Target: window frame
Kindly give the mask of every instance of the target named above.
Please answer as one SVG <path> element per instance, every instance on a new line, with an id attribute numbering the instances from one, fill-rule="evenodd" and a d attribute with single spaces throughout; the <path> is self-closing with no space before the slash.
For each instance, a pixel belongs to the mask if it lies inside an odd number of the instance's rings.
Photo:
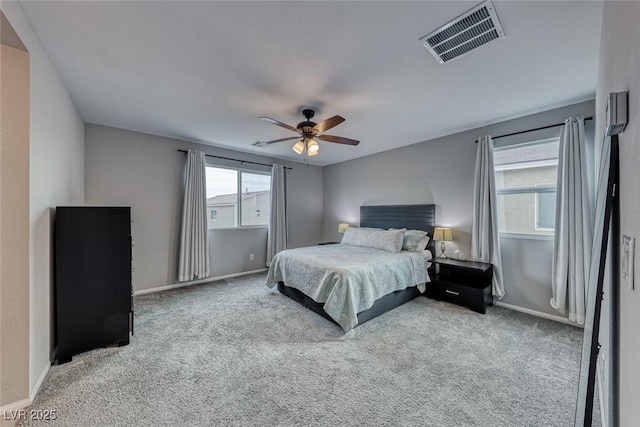
<path id="1" fill-rule="evenodd" d="M 229 166 L 210 163 L 206 163 L 205 167 L 209 167 L 219 169 L 223 169 L 232 170 L 237 172 L 236 193 L 236 202 L 237 206 L 236 213 L 236 221 L 237 225 L 226 227 L 207 227 L 208 230 L 225 230 L 248 229 L 261 229 L 268 228 L 270 224 L 260 224 L 242 225 L 242 200 L 240 199 L 242 186 L 242 174 L 245 173 L 257 175 L 263 175 L 268 176 L 271 181 L 271 171 L 267 171 Z M 271 209 L 270 202 L 270 197 L 269 200 L 269 209 Z"/>

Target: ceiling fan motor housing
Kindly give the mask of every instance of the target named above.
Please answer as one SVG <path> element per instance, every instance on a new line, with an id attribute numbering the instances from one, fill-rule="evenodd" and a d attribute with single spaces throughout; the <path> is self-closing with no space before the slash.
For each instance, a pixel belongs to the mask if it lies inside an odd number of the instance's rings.
<path id="1" fill-rule="evenodd" d="M 305 137 L 309 137 L 318 133 L 319 131 L 312 129 L 318 124 L 309 120 L 315 116 L 314 110 L 310 109 L 304 109 L 302 112 L 303 115 L 307 120 L 299 123 L 296 128 L 302 131 Z"/>
<path id="2" fill-rule="evenodd" d="M 297 125 L 297 129 L 299 129 L 305 136 L 314 135 L 318 133 L 318 131 L 314 128 L 317 124 L 313 122 L 309 121 L 303 121 L 305 122 L 301 122 Z"/>

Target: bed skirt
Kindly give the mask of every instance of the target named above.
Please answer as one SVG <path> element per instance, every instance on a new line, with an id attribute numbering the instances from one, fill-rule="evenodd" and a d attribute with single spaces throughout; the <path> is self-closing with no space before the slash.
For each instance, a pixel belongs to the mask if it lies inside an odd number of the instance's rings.
<path id="1" fill-rule="evenodd" d="M 377 300 L 369 309 L 357 314 L 358 322 L 357 326 L 361 325 L 374 318 L 413 299 L 421 294 L 416 285 L 405 289 L 393 292 Z M 288 287 L 282 282 L 278 282 L 278 290 L 283 294 L 334 323 L 338 325 L 324 310 L 323 304 L 318 303 L 297 289 Z"/>

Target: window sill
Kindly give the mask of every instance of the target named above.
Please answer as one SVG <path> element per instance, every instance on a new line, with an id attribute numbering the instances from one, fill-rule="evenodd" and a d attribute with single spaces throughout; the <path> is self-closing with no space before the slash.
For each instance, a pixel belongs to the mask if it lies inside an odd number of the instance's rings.
<path id="1" fill-rule="evenodd" d="M 253 226 L 229 227 L 212 228 L 208 228 L 208 231 L 220 231 L 239 230 L 243 230 L 264 229 L 268 229 L 268 225 L 255 225 Z"/>
<path id="2" fill-rule="evenodd" d="M 553 241 L 554 235 L 552 234 L 548 235 L 538 234 L 516 233 L 512 233 L 500 232 L 499 235 L 500 238 L 518 239 L 531 240 L 540 240 Z"/>

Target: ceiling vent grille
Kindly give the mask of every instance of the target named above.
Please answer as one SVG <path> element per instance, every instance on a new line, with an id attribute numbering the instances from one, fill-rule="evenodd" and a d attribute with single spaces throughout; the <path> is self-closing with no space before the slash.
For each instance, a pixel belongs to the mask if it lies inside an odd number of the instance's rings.
<path id="1" fill-rule="evenodd" d="M 465 13 L 454 20 L 420 39 L 429 52 L 441 63 L 448 62 L 492 41 L 504 38 L 505 36 L 494 8 L 492 2 L 488 0 Z"/>

